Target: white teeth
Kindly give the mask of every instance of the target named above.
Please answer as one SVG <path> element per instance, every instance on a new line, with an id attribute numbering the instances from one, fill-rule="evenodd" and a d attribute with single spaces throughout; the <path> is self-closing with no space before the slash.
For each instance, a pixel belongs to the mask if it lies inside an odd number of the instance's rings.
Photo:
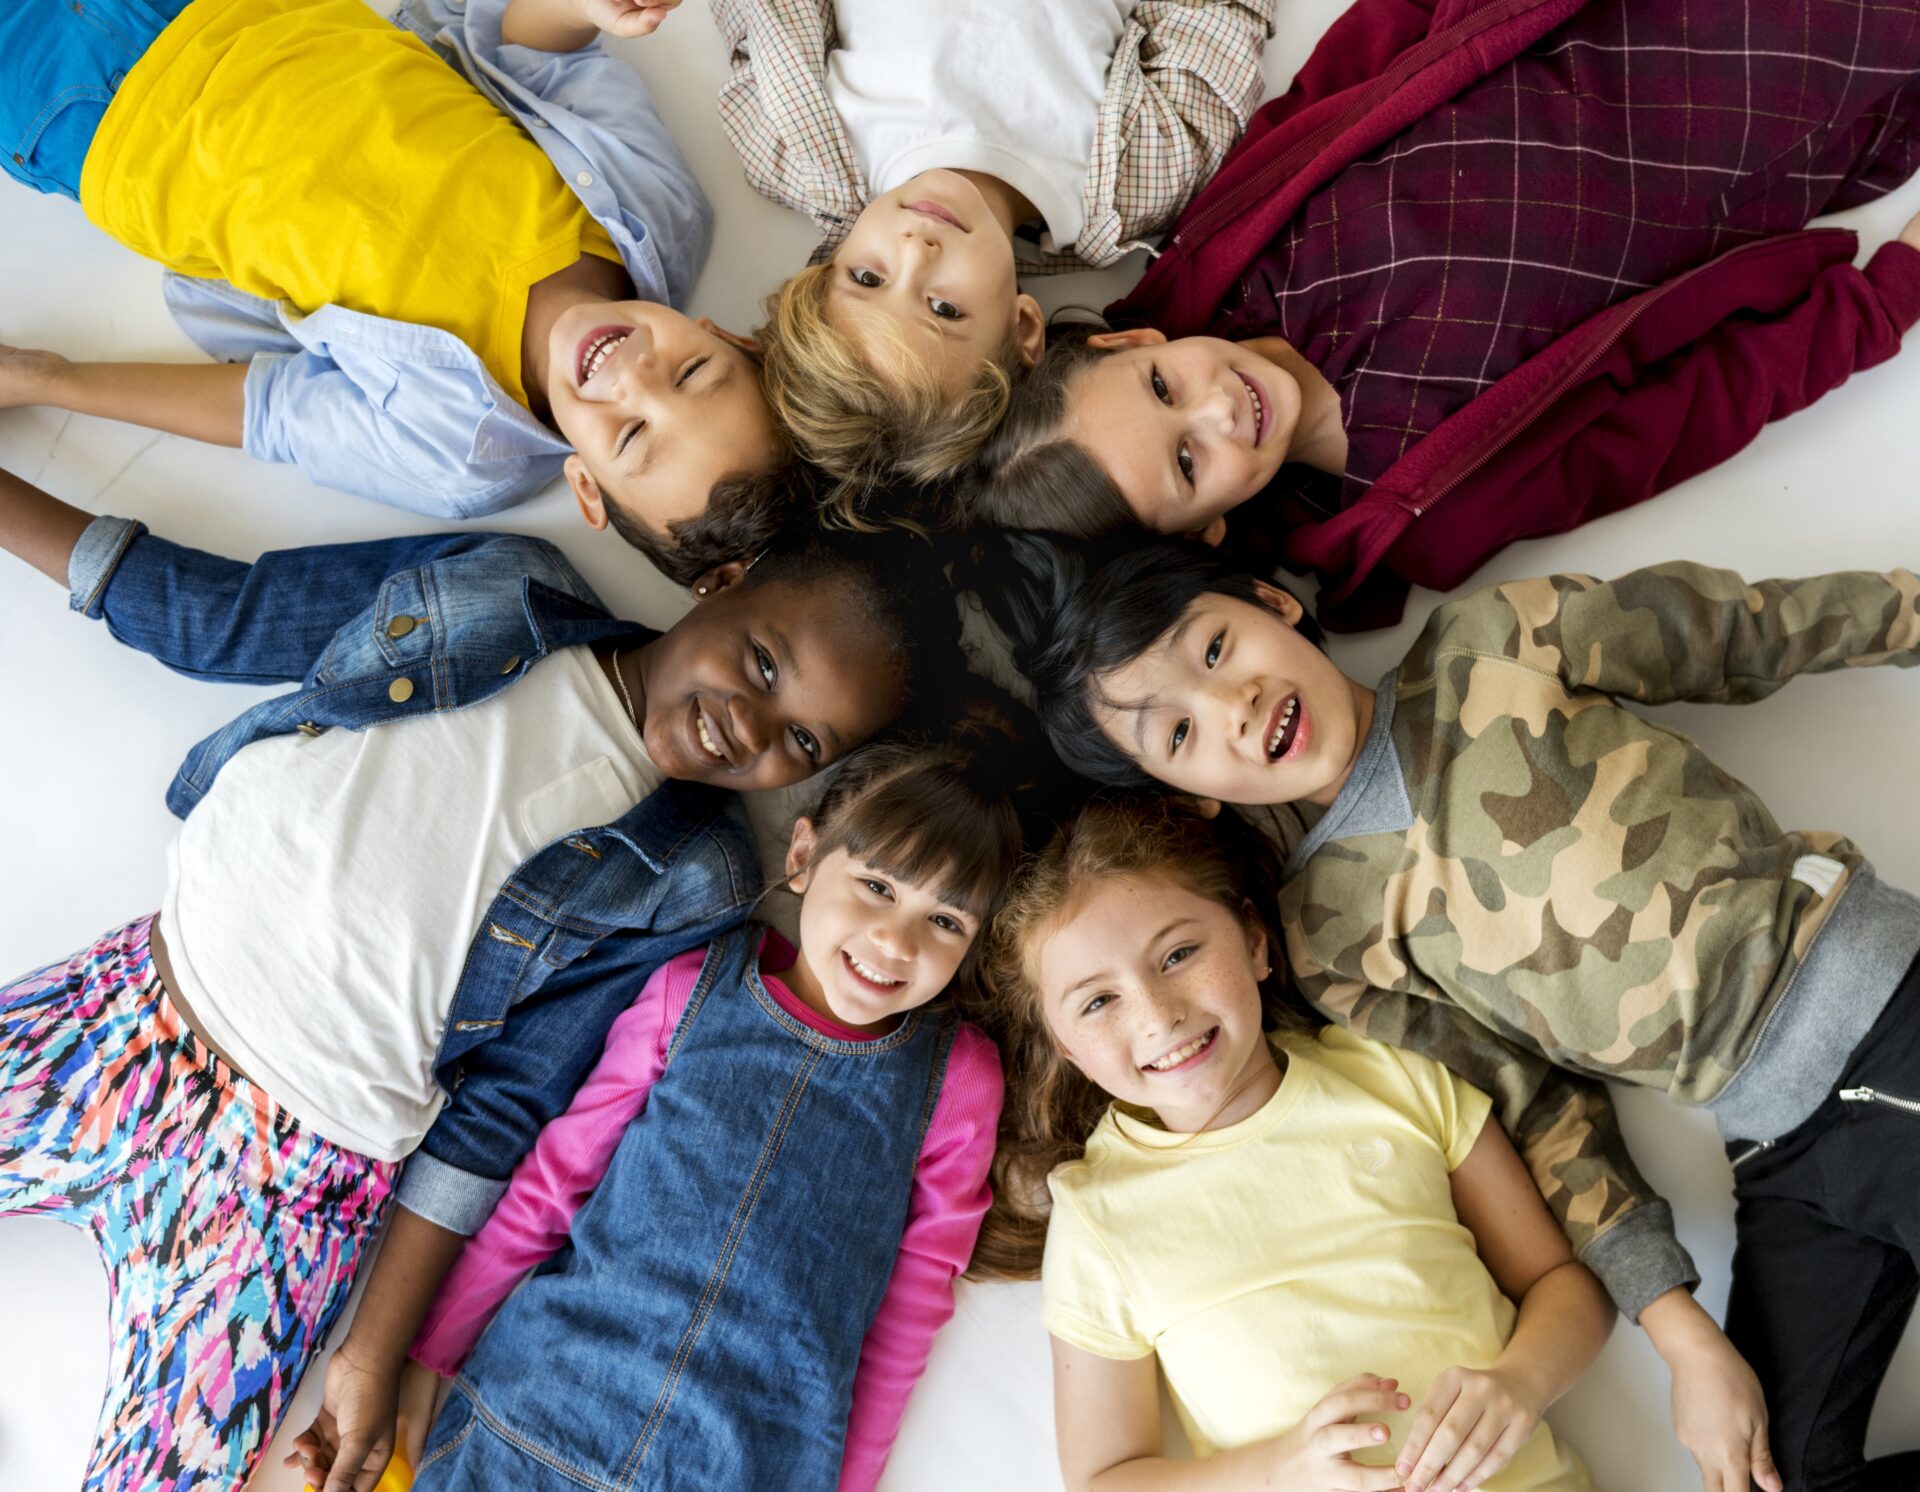
<path id="1" fill-rule="evenodd" d="M 1290 700 L 1286 709 L 1267 745 L 1267 753 L 1271 758 L 1278 753 L 1279 744 L 1298 707 L 1299 699 L 1297 695 Z"/>
<path id="2" fill-rule="evenodd" d="M 849 964 L 865 979 L 884 986 L 897 986 L 905 981 L 888 977 L 867 965 L 849 952 L 845 956 Z"/>
<path id="3" fill-rule="evenodd" d="M 1259 438 L 1259 433 L 1264 422 L 1264 404 L 1258 390 L 1249 380 L 1246 385 L 1254 408 L 1254 431 L 1256 442 Z"/>
<path id="4" fill-rule="evenodd" d="M 697 736 L 702 747 L 714 757 L 724 759 L 724 755 L 718 747 L 710 731 L 704 716 L 697 716 Z"/>
<path id="5" fill-rule="evenodd" d="M 629 334 L 624 332 L 604 335 L 589 346 L 581 362 L 582 383 L 590 380 L 625 340 Z"/>
<path id="6" fill-rule="evenodd" d="M 1152 1070 L 1165 1071 L 1191 1058 L 1204 1048 L 1210 1039 L 1211 1033 L 1207 1033 L 1146 1065 Z"/>

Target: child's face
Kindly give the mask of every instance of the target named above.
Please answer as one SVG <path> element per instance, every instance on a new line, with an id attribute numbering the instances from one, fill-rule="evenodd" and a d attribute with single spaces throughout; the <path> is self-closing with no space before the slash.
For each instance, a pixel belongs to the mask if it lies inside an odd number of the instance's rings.
<path id="1" fill-rule="evenodd" d="M 876 367 L 885 369 L 890 345 L 896 341 L 935 370 L 948 397 L 957 398 L 976 384 L 981 364 L 998 356 L 1011 334 L 1019 338 L 1022 362 L 1030 367 L 1044 342 L 1044 322 L 1036 301 L 1018 292 L 1012 241 L 972 181 L 953 171 L 923 172 L 868 204 L 834 255 L 827 294 L 827 319 L 862 346 Z"/>
<path id="2" fill-rule="evenodd" d="M 901 1014 L 928 1003 L 949 986 L 978 933 L 978 919 L 965 908 L 943 899 L 934 888 L 914 884 L 838 849 L 813 862 L 814 825 L 803 817 L 796 824 L 787 864 L 793 887 L 803 893 L 799 924 L 800 952 L 836 1020 L 853 1028 L 885 1027 Z"/>
<path id="3" fill-rule="evenodd" d="M 1301 412 L 1301 387 L 1288 371 L 1244 344 L 1204 336 L 1168 341 L 1162 333 L 1145 329 L 1094 336 L 1089 345 L 1113 349 L 1074 377 L 1067 391 L 1066 435 L 1085 450 L 1120 491 L 1143 527 L 1164 534 L 1200 534 L 1217 541 L 1216 521 L 1263 489 L 1286 459 Z"/>
<path id="4" fill-rule="evenodd" d="M 712 487 L 722 479 L 774 468 L 784 449 L 746 341 L 701 318 L 698 322 L 658 302 L 635 301 L 575 305 L 556 319 L 549 340 L 547 396 L 555 425 L 576 450 L 566 461 L 566 476 L 590 525 L 604 527 L 606 505 L 617 505 L 650 530 L 663 535 L 671 522 L 704 513 Z"/>
<path id="5" fill-rule="evenodd" d="M 1237 1122 L 1272 1094 L 1273 1060 L 1262 1030 L 1258 982 L 1269 966 L 1265 932 L 1212 899 L 1199 895 L 1167 876 L 1107 880 L 1090 890 L 1040 943 L 1031 962 L 1049 1030 L 1064 1054 L 1086 1077 L 1113 1098 L 1153 1110 L 1168 1129 L 1185 1132 Z"/>
<path id="6" fill-rule="evenodd" d="M 1261 584 L 1262 605 L 1206 592 L 1189 605 L 1181 620 L 1134 660 L 1095 681 L 1100 694 L 1113 704 L 1094 708 L 1103 732 L 1148 774 L 1182 793 L 1239 804 L 1271 804 L 1305 800 L 1329 804 L 1345 781 L 1361 743 L 1361 689 L 1295 629 L 1301 604 L 1286 592 Z"/>
<path id="7" fill-rule="evenodd" d="M 781 787 L 800 781 L 872 737 L 897 715 L 901 681 L 893 666 L 876 658 L 872 639 L 842 583 L 798 587 L 775 581 L 749 590 L 716 580 L 717 589 L 640 654 L 640 675 L 645 693 L 643 739 L 650 758 L 665 775 L 741 791 Z"/>

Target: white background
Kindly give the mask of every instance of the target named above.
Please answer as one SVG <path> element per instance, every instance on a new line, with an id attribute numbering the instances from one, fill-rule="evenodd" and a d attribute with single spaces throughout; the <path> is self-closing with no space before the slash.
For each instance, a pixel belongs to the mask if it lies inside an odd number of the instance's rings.
<path id="1" fill-rule="evenodd" d="M 56 959 L 159 904 L 164 847 L 174 830 L 162 793 L 184 750 L 261 694 L 192 683 L 111 642 L 104 629 L 69 614 L 60 590 L 3 556 L 0 563 L 0 977 Z M 1675 557 L 1725 564 L 1755 578 L 1920 560 L 1920 351 L 1909 351 L 1764 435 L 1736 460 L 1648 504 L 1555 539 L 1516 546 L 1495 558 L 1476 584 L 1563 568 L 1605 574 Z M 1878 669 L 1800 681 L 1767 703 L 1735 710 L 1680 706 L 1661 713 L 1764 794 L 1781 822 L 1851 833 L 1894 884 L 1920 888 L 1920 795 L 1912 781 L 1920 730 L 1920 675 Z M 311 486 L 295 470 L 127 428 L 35 410 L 0 414 L 0 464 L 87 508 L 138 517 L 169 537 L 242 557 L 274 547 L 422 531 L 422 521 Z M 78 1484 L 105 1371 L 104 1280 L 86 1238 L 47 1221 L 0 1221 L 0 1489 L 56 1492 Z M 894 1490 L 1055 1487 L 1046 1347 L 1034 1287 L 966 1287 L 913 1400 L 884 1486 Z M 0 340 L 54 347 L 76 357 L 187 360 L 198 356 L 163 313 L 157 270 L 94 233 L 74 205 L 0 182 Z M 752 194 L 718 127 L 713 104 L 725 58 L 703 5 L 690 0 L 656 38 L 617 46 L 647 80 L 718 209 L 718 241 L 690 308 L 743 331 L 754 324 L 760 296 L 803 261 L 813 237 L 806 222 Z M 1623 1324 L 1584 1382 L 1552 1414 L 1555 1426 L 1585 1454 L 1601 1488 L 1672 1492 L 1700 1485 L 1668 1429 L 1668 1375 L 1641 1332 Z M 1641 1091 L 1622 1093 L 1622 1110 L 1641 1165 L 1670 1198 L 1704 1276 L 1699 1298 L 1717 1314 L 1724 1303 L 1732 1233 L 1729 1173 L 1709 1121 Z M 560 540 L 611 605 L 656 626 L 671 621 L 682 601 L 613 536 L 588 534 L 559 485 L 492 524 Z M 1920 1446 L 1920 1351 L 1910 1330 L 1880 1400 L 1869 1450 Z M 1339 10 L 1338 0 L 1286 0 L 1266 71 L 1276 93 Z M 1417 622 L 1391 632 L 1334 642 L 1334 657 L 1359 678 L 1373 680 L 1401 655 Z M 1133 269 L 1035 283 L 1045 304 L 1101 304 L 1124 288 Z M 1852 218 L 1870 250 L 1920 208 L 1917 185 Z M 321 1375 L 312 1372 L 273 1451 L 311 1417 Z M 254 1488 L 297 1489 L 300 1478 L 268 1462 Z M 314 991 L 313 1041 L 332 1040 L 324 991 Z M 1417 592 L 1408 617 L 1421 618 L 1433 598 Z M 1286 1226 L 1286 1198 L 1275 1198 L 1275 1226 Z"/>

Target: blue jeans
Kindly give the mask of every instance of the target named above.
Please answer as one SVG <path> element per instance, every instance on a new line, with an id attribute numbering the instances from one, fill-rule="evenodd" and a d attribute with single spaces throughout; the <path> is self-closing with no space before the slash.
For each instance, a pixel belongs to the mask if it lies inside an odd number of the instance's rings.
<path id="1" fill-rule="evenodd" d="M 56 193 L 78 200 L 81 170 L 101 118 L 127 72 L 191 0 L 7 0 L 0 8 L 0 164 L 11 177 L 43 193 Z"/>

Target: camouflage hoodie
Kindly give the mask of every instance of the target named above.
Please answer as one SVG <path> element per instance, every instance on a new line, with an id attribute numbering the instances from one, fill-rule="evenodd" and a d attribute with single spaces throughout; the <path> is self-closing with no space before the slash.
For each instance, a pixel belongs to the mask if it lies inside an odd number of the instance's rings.
<path id="1" fill-rule="evenodd" d="M 1629 1314 L 1691 1274 L 1666 1208 L 1631 1167 L 1598 1077 L 1663 1088 L 1679 1102 L 1709 1106 L 1725 1134 L 1764 1141 L 1790 1130 L 1820 1103 L 1920 949 L 1920 901 L 1881 883 L 1854 844 L 1835 833 L 1782 830 L 1762 802 L 1683 735 L 1648 721 L 1620 702 L 1748 702 L 1770 694 L 1796 673 L 1920 660 L 1920 583 L 1906 571 L 1749 583 L 1726 571 L 1673 563 L 1605 582 L 1571 574 L 1495 587 L 1437 609 L 1406 659 L 1380 686 L 1372 726 L 1341 794 L 1291 855 L 1281 903 L 1290 961 L 1306 996 L 1335 1019 L 1370 1036 L 1426 1052 L 1487 1087 L 1574 1244 Z"/>

